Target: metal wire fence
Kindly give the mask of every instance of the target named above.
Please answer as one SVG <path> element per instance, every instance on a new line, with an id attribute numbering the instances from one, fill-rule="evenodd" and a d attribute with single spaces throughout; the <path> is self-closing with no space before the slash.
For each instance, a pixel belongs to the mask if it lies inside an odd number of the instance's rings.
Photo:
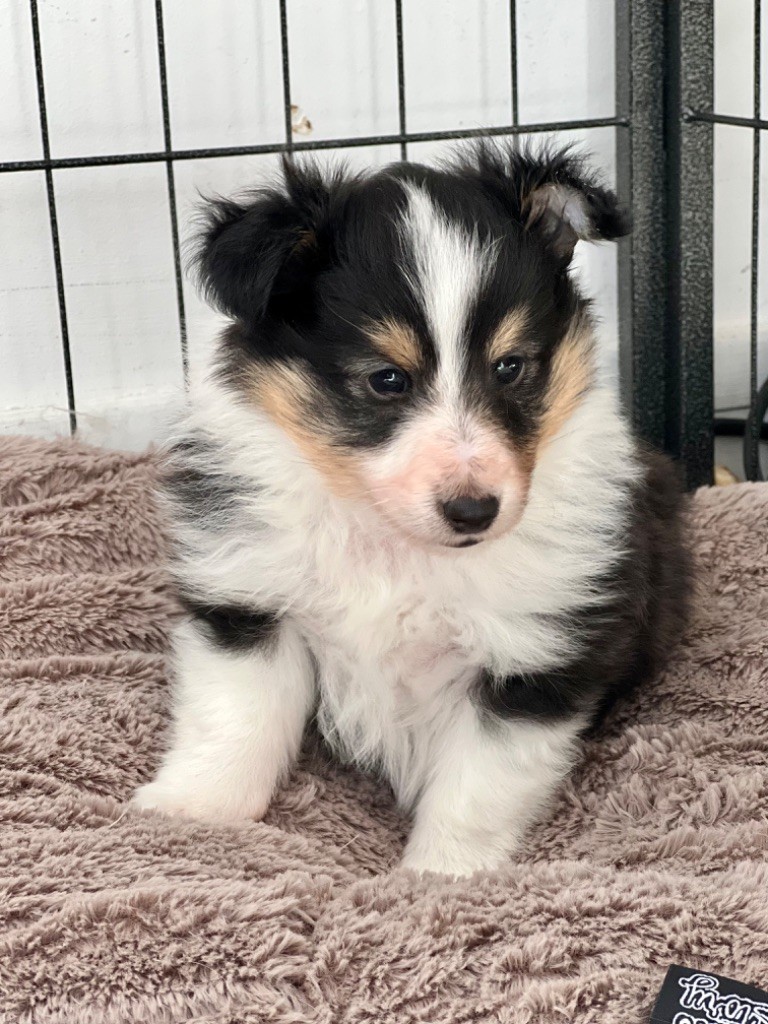
<path id="1" fill-rule="evenodd" d="M 77 430 L 77 396 L 73 372 L 57 209 L 55 172 L 63 169 L 146 163 L 165 164 L 173 253 L 179 338 L 184 375 L 188 374 L 187 332 L 174 167 L 178 161 L 251 155 L 302 152 L 395 144 L 406 160 L 410 143 L 465 139 L 480 136 L 517 136 L 611 127 L 615 128 L 619 192 L 633 211 L 635 234 L 620 245 L 619 270 L 620 361 L 624 401 L 641 435 L 681 459 L 691 487 L 712 479 L 714 438 L 712 292 L 712 125 L 733 124 L 753 133 L 752 228 L 750 343 L 750 396 L 752 412 L 745 429 L 745 468 L 753 480 L 760 475 L 759 448 L 766 389 L 758 386 L 758 302 L 760 135 L 768 126 L 760 110 L 760 46 L 761 0 L 754 0 L 754 117 L 723 116 L 713 110 L 713 0 L 616 0 L 616 116 L 521 124 L 518 99 L 518 16 L 516 0 L 509 0 L 510 50 L 510 123 L 492 128 L 409 132 L 405 73 L 403 0 L 393 0 L 395 17 L 398 119 L 397 133 L 316 140 L 296 140 L 293 135 L 289 41 L 290 21 L 289 0 L 278 0 L 282 59 L 283 141 L 207 148 L 174 148 L 166 59 L 166 38 L 162 0 L 154 0 L 164 146 L 161 150 L 52 158 L 45 93 L 44 55 L 37 0 L 29 0 L 42 154 L 40 159 L 0 162 L 0 173 L 43 171 L 45 179 L 70 430 Z"/>

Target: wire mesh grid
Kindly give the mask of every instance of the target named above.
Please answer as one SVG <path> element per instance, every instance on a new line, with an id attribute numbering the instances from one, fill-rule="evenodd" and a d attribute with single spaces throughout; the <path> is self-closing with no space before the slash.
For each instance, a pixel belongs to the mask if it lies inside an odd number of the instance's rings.
<path id="1" fill-rule="evenodd" d="M 43 171 L 45 176 L 63 359 L 68 405 L 70 432 L 77 430 L 77 408 L 67 311 L 67 302 L 58 225 L 54 171 L 58 170 L 116 165 L 164 163 L 166 167 L 168 199 L 172 240 L 180 349 L 185 380 L 189 371 L 182 263 L 174 168 L 176 161 L 285 153 L 292 153 L 394 144 L 399 146 L 401 158 L 407 159 L 409 143 L 456 140 L 484 136 L 510 136 L 627 125 L 626 119 L 621 117 L 588 118 L 520 124 L 518 101 L 517 0 L 509 1 L 510 45 L 510 124 L 488 128 L 411 132 L 407 131 L 407 110 L 405 76 L 403 0 L 394 0 L 397 66 L 398 133 L 297 141 L 293 138 L 288 0 L 277 0 L 279 9 L 284 129 L 284 141 L 204 148 L 174 148 L 173 144 L 166 56 L 166 43 L 162 0 L 154 0 L 164 146 L 162 150 L 53 158 L 51 154 L 45 90 L 44 56 L 37 0 L 29 0 L 36 76 L 37 100 L 43 158 L 0 162 L 0 173 Z"/>
<path id="2" fill-rule="evenodd" d="M 615 128 L 620 195 L 633 209 L 636 236 L 620 248 L 619 271 L 620 356 L 625 401 L 641 434 L 681 458 L 691 486 L 711 479 L 714 414 L 712 391 L 712 127 L 718 123 L 753 131 L 750 339 L 750 415 L 745 432 L 745 463 L 748 477 L 759 478 L 760 401 L 766 402 L 766 386 L 758 387 L 758 322 L 760 135 L 768 126 L 760 107 L 761 0 L 754 0 L 754 106 L 752 118 L 717 114 L 711 101 L 713 73 L 713 0 L 616 0 L 616 115 L 521 124 L 519 113 L 518 13 L 516 0 L 508 0 L 510 122 L 496 127 L 408 131 L 403 0 L 393 0 L 396 39 L 397 133 L 310 140 L 294 138 L 289 47 L 290 15 L 288 0 L 272 0 L 279 8 L 284 139 L 248 145 L 174 148 L 167 67 L 163 0 L 154 0 L 156 54 L 162 112 L 163 148 L 149 151 L 61 157 L 51 156 L 38 0 L 29 0 L 42 158 L 0 162 L 0 173 L 44 172 L 70 430 L 77 430 L 77 406 L 57 212 L 55 172 L 65 169 L 137 164 L 165 164 L 181 359 L 185 381 L 190 370 L 174 167 L 178 161 L 396 145 L 405 160 L 411 143 L 457 140 L 483 136 L 518 136 L 603 128 Z M 699 238 L 695 255 L 690 238 L 690 219 L 698 222 Z"/>
<path id="3" fill-rule="evenodd" d="M 764 478 L 760 457 L 760 441 L 768 437 L 763 423 L 768 407 L 768 379 L 760 385 L 758 372 L 760 246 L 761 214 L 760 190 L 761 180 L 761 133 L 768 129 L 768 121 L 762 118 L 761 98 L 762 84 L 762 0 L 753 0 L 753 40 L 752 117 L 746 117 L 723 114 L 711 109 L 701 109 L 684 104 L 682 110 L 682 119 L 685 124 L 722 125 L 746 129 L 752 133 L 751 196 L 749 286 L 749 412 L 743 425 L 736 423 L 736 431 L 743 431 L 743 463 L 747 479 L 760 480 Z"/>

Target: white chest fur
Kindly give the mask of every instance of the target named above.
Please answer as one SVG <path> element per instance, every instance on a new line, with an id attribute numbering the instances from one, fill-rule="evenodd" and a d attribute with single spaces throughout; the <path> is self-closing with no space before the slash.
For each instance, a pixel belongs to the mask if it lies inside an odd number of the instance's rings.
<path id="1" fill-rule="evenodd" d="M 318 669 L 318 720 L 322 731 L 340 755 L 367 767 L 379 768 L 390 778 L 402 802 L 410 803 L 415 796 L 429 753 L 430 737 L 436 726 L 465 693 L 482 665 L 476 652 L 468 642 L 467 620 L 451 602 L 442 603 L 415 586 L 409 589 L 377 574 L 371 586 L 348 587 L 348 601 L 339 600 L 334 607 L 309 608 L 297 617 L 312 649 Z"/>

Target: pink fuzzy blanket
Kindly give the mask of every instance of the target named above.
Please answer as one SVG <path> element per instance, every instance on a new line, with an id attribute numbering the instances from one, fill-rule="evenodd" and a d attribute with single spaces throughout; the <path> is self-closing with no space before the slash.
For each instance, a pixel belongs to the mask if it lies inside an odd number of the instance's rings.
<path id="1" fill-rule="evenodd" d="M 385 787 L 308 751 L 263 822 L 216 828 L 125 811 L 124 801 L 156 763 L 169 700 L 163 654 L 172 610 L 162 571 L 162 540 L 151 501 L 152 459 L 60 443 L 4 438 L 0 450 L 0 1022 L 45 1024 L 204 1022 L 497 1024 L 644 1023 L 669 963 L 707 969 L 765 987 L 768 977 L 768 486 L 748 485 L 702 491 L 694 499 L 691 530 L 699 572 L 699 592 L 687 640 L 664 677 L 611 719 L 599 741 L 587 744 L 584 765 L 564 789 L 552 818 L 537 829 L 526 852 L 501 873 L 457 883 L 412 877 L 394 870 L 406 830 Z"/>

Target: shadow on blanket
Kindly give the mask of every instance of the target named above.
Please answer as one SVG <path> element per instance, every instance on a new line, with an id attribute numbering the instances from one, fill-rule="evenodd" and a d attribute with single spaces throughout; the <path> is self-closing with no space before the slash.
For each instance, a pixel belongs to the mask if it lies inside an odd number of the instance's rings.
<path id="1" fill-rule="evenodd" d="M 172 608 L 161 571 L 162 542 L 151 505 L 152 458 L 112 453 L 66 442 L 3 439 L 0 450 L 0 1021 L 68 1024 L 99 1022 L 367 1022 L 638 1023 L 644 1021 L 669 963 L 686 964 L 764 985 L 768 970 L 768 485 L 744 485 L 698 493 L 691 524 L 699 570 L 699 592 L 692 626 L 675 662 L 637 704 L 622 707 L 563 792 L 553 819 L 537 828 L 526 854 L 499 875 L 452 884 L 391 873 L 405 829 L 384 787 L 308 752 L 263 822 L 216 828 L 124 812 L 123 800 L 154 767 L 168 702 L 163 653 Z"/>

